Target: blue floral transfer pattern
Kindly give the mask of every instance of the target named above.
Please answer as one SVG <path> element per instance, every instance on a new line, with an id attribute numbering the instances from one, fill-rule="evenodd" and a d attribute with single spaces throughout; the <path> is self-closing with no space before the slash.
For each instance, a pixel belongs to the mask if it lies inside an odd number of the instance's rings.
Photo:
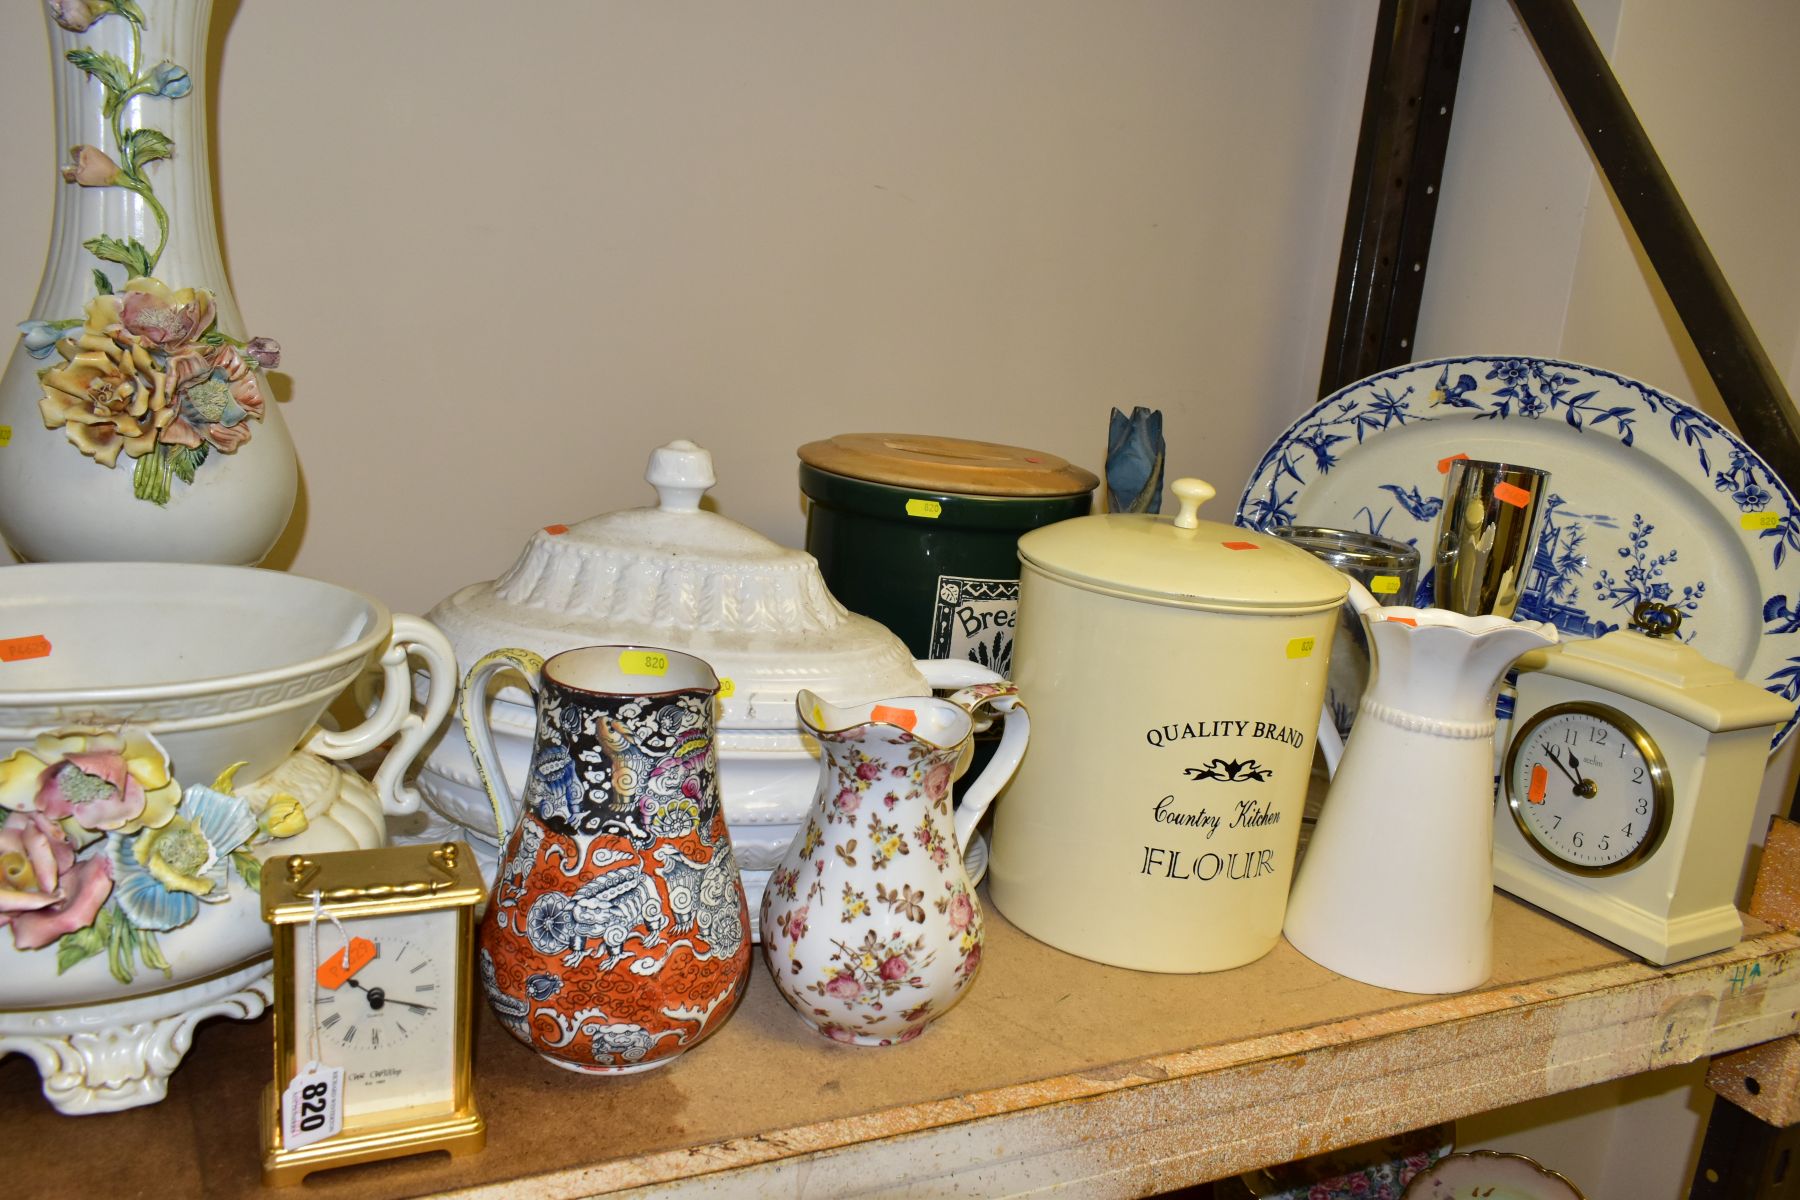
<path id="1" fill-rule="evenodd" d="M 1537 358 L 1468 357 L 1411 364 L 1354 383 L 1322 401 L 1292 425 L 1265 454 L 1246 487 L 1236 515 L 1239 525 L 1318 524 L 1358 529 L 1418 545 L 1428 560 L 1442 505 L 1438 458 L 1460 452 L 1505 438 L 1508 423 L 1531 423 L 1533 438 L 1518 460 L 1552 470 L 1542 536 L 1528 573 L 1518 617 L 1551 622 L 1569 637 L 1596 637 L 1625 625 L 1635 604 L 1650 599 L 1679 608 L 1684 619 L 1682 638 L 1788 701 L 1800 700 L 1800 513 L 1792 494 L 1755 453 L 1708 415 L 1643 383 L 1577 364 Z M 1645 457 L 1644 471 L 1625 475 L 1604 470 L 1582 441 L 1606 438 Z M 1308 499 L 1308 492 L 1354 457 L 1353 487 L 1338 479 Z M 1737 589 L 1726 573 L 1754 581 L 1754 595 Z M 1717 512 L 1718 523 L 1695 521 L 1695 506 Z M 1693 495 L 1671 496 L 1676 479 L 1688 483 Z M 1418 603 L 1429 603 L 1431 579 L 1427 570 Z M 1541 434 L 1551 430 L 1572 440 L 1546 443 Z M 1774 739 L 1779 745 L 1796 723 L 1791 717 Z"/>

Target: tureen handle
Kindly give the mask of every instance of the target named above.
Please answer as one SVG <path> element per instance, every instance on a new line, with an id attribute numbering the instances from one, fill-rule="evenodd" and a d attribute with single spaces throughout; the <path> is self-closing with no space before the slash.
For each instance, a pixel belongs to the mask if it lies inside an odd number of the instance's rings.
<path id="1" fill-rule="evenodd" d="M 517 811 L 519 802 L 510 793 L 500 762 L 490 722 L 487 685 L 493 675 L 504 669 L 513 669 L 524 675 L 536 706 L 545 659 L 532 651 L 514 648 L 502 648 L 485 655 L 470 669 L 463 682 L 459 713 L 464 731 L 478 775 L 492 806 L 502 855 L 506 853 L 509 815 Z"/>
<path id="2" fill-rule="evenodd" d="M 998 747 L 982 772 L 963 794 L 954 818 L 958 855 L 965 853 L 977 826 L 999 791 L 1011 778 L 1022 760 L 1029 738 L 1029 719 L 1025 708 L 1020 704 L 1016 685 L 1002 682 L 980 684 L 958 692 L 947 698 L 979 719 L 978 709 L 990 706 L 1005 717 L 1002 735 Z M 966 753 L 962 765 L 966 767 Z"/>
<path id="3" fill-rule="evenodd" d="M 391 738 L 393 742 L 372 780 L 386 814 L 403 815 L 418 811 L 421 801 L 418 791 L 404 783 L 404 776 L 427 741 L 436 734 L 449 712 L 455 693 L 456 662 L 453 648 L 444 634 L 427 620 L 406 614 L 392 615 L 390 639 L 380 655 L 383 682 L 380 699 L 366 720 L 348 731 L 316 730 L 301 748 L 330 760 L 344 760 L 372 751 Z M 410 661 L 415 656 L 423 661 L 426 686 L 422 713 L 413 710 L 414 694 Z"/>

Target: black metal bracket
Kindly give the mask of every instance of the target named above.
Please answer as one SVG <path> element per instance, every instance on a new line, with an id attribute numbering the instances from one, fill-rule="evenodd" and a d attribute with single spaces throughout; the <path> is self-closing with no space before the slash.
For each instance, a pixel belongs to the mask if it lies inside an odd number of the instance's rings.
<path id="1" fill-rule="evenodd" d="M 1470 0 L 1381 0 L 1319 391 L 1321 395 L 1411 358 L 1470 9 Z"/>
<path id="2" fill-rule="evenodd" d="M 1715 1101 L 1688 1200 L 1800 1200 L 1800 1126 L 1783 1129 L 1769 1125 L 1752 1114 L 1721 1098 Z"/>

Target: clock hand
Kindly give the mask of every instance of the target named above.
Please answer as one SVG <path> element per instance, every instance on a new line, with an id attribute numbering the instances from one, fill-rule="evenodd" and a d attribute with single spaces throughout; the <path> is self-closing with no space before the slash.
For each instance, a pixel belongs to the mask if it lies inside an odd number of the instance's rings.
<path id="1" fill-rule="evenodd" d="M 399 1004 L 419 1012 L 427 1012 L 436 1011 L 436 1007 L 421 1004 L 392 997 L 386 997 L 384 1002 L 392 1004 Z"/>
<path id="2" fill-rule="evenodd" d="M 348 985 L 364 993 L 369 1005 L 372 1010 L 377 1010 L 382 1007 L 386 999 L 383 990 L 378 987 L 370 989 L 352 977 L 343 981 Z"/>
<path id="3" fill-rule="evenodd" d="M 436 1011 L 435 1006 L 429 1006 L 387 995 L 382 987 L 369 988 L 354 979 L 347 979 L 345 983 L 364 992 L 372 1010 L 378 1010 L 388 1004 L 398 1004 L 419 1012 Z"/>
<path id="4" fill-rule="evenodd" d="M 1577 785 L 1574 793 L 1581 798 L 1593 798 L 1597 793 L 1597 787 L 1592 780 L 1580 775 L 1580 765 L 1578 757 L 1571 752 L 1569 756 L 1571 765 L 1577 771 Z"/>
<path id="5" fill-rule="evenodd" d="M 1579 774 L 1571 770 L 1569 766 L 1562 761 L 1557 748 L 1544 741 L 1541 745 L 1546 754 L 1570 780 L 1574 784 L 1579 787 L 1582 781 Z"/>

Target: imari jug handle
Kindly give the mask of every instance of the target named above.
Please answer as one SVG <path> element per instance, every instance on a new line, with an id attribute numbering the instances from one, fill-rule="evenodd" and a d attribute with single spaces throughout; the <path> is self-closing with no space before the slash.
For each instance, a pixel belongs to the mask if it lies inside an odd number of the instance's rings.
<path id="1" fill-rule="evenodd" d="M 1020 702 L 1016 685 L 1002 682 L 979 684 L 954 693 L 948 699 L 968 711 L 980 726 L 982 715 L 980 709 L 989 707 L 1005 717 L 1000 743 L 984 770 L 964 793 L 954 819 L 958 854 L 965 853 L 976 828 L 997 794 L 1018 769 L 1029 739 L 1029 718 L 1026 710 Z"/>
<path id="2" fill-rule="evenodd" d="M 491 727 L 486 691 L 489 680 L 499 671 L 510 668 L 524 675 L 533 697 L 533 708 L 537 704 L 545 658 L 531 651 L 514 648 L 502 648 L 485 655 L 468 673 L 463 681 L 459 714 L 475 766 L 493 810 L 501 853 L 505 855 L 510 815 L 518 811 L 518 800 L 510 794 L 497 752 Z"/>

